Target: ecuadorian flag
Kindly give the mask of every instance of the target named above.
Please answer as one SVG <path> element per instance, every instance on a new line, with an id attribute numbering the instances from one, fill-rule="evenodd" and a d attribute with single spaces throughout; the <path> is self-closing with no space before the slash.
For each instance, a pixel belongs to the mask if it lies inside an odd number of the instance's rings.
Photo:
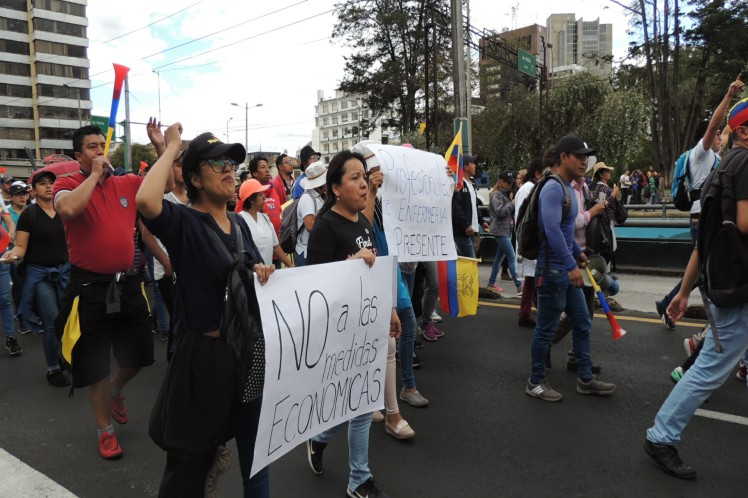
<path id="1" fill-rule="evenodd" d="M 116 127 L 116 118 L 122 89 L 126 78 L 129 71 L 128 67 L 118 64 L 113 64 L 115 74 L 115 78 L 113 90 L 113 94 L 109 120 L 106 132 L 106 142 L 104 155 L 108 155 L 115 127 Z"/>
<path id="2" fill-rule="evenodd" d="M 462 141 L 462 133 L 460 129 L 455 136 L 452 143 L 447 150 L 444 157 L 457 185 L 458 189 L 462 189 L 464 176 L 463 150 Z"/>
<path id="3" fill-rule="evenodd" d="M 477 314 L 479 287 L 478 265 L 479 259 L 459 257 L 457 260 L 437 262 L 437 269 L 438 273 L 440 306 L 443 312 L 453 317 L 463 317 Z"/>

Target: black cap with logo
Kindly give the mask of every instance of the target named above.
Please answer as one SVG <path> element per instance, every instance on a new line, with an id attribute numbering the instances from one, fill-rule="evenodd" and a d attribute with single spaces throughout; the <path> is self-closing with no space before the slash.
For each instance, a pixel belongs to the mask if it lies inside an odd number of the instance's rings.
<path id="1" fill-rule="evenodd" d="M 242 163 L 246 158 L 246 151 L 243 145 L 238 143 L 232 144 L 226 144 L 222 142 L 211 133 L 207 132 L 194 138 L 184 152 L 181 159 L 184 170 L 196 170 L 201 161 L 225 157 L 234 161 L 238 164 Z"/>
<path id="2" fill-rule="evenodd" d="M 596 151 L 588 147 L 588 145 L 577 136 L 569 135 L 562 138 L 556 146 L 556 151 L 559 153 L 563 153 L 589 156 L 590 155 L 594 155 Z"/>

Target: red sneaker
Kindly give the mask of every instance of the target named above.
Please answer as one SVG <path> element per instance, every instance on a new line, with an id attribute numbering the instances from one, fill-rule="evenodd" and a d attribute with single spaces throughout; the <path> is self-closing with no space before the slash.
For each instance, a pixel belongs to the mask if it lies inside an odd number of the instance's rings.
<path id="1" fill-rule="evenodd" d="M 122 395 L 112 398 L 112 407 L 111 414 L 113 419 L 119 424 L 126 424 L 128 421 L 128 413 L 124 403 L 125 398 Z"/>
<path id="2" fill-rule="evenodd" d="M 438 335 L 438 331 L 433 323 L 429 322 L 429 323 L 425 324 L 423 328 L 423 336 L 424 340 L 431 342 L 437 341 L 441 337 Z"/>
<path id="3" fill-rule="evenodd" d="M 123 451 L 119 444 L 115 434 L 106 432 L 101 434 L 99 437 L 99 452 L 101 457 L 108 460 L 112 460 L 121 458 L 123 454 Z"/>

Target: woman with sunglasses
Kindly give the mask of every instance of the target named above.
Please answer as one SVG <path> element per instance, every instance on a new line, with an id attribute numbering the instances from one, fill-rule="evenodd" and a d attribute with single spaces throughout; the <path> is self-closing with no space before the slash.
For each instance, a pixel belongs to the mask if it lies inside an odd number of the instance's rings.
<path id="1" fill-rule="evenodd" d="M 246 497 L 269 497 L 269 483 L 267 469 L 249 479 L 264 382 L 264 342 L 251 274 L 252 269 L 263 284 L 275 268 L 263 263 L 247 226 L 227 211 L 227 203 L 234 197 L 236 165 L 246 157 L 242 144 L 223 144 L 209 132 L 192 139 L 182 158 L 182 171 L 190 203 L 188 207 L 163 200 L 163 194 L 181 143 L 181 125 L 175 123 L 166 130 L 166 150 L 143 181 L 136 197 L 137 206 L 148 227 L 166 246 L 178 278 L 176 288 L 175 351 L 151 417 L 150 435 L 158 445 L 167 451 L 167 462 L 159 494 L 161 498 L 198 498 L 212 491 L 214 478 L 207 479 L 226 441 L 236 435 Z"/>
<path id="2" fill-rule="evenodd" d="M 373 228 L 362 212 L 367 206 L 369 191 L 364 157 L 357 153 L 346 150 L 335 155 L 330 162 L 326 176 L 327 198 L 317 217 L 309 240 L 307 264 L 319 264 L 356 258 L 362 259 L 371 267 L 375 261 Z M 348 422 L 349 465 L 350 471 L 346 495 L 351 498 L 385 498 L 386 496 L 375 483 L 369 467 L 368 458 L 369 434 L 372 418 L 371 412 L 356 417 Z M 310 467 L 317 476 L 324 473 L 323 452 L 334 433 L 342 428 L 342 424 L 307 441 L 307 454 Z M 400 333 L 400 323 L 397 313 L 393 308 L 390 321 L 390 336 L 397 337 Z"/>

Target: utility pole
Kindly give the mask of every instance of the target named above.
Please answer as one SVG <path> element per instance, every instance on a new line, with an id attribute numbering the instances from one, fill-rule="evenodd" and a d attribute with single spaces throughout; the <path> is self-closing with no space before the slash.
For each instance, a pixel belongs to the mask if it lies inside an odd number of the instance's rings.
<path id="1" fill-rule="evenodd" d="M 433 26 L 427 23 L 425 26 L 424 39 L 424 45 L 425 49 L 424 53 L 425 61 L 424 59 L 425 77 L 425 119 L 426 127 L 425 132 L 426 148 L 427 152 L 431 150 L 431 128 L 432 124 L 430 115 L 429 88 L 430 84 L 429 75 L 429 53 L 430 49 L 429 44 L 429 30 L 434 29 Z"/>
<path id="2" fill-rule="evenodd" d="M 161 95 L 160 78 L 160 74 L 157 70 L 153 70 L 157 77 L 158 103 L 158 121 L 160 124 L 161 120 Z"/>
<path id="3" fill-rule="evenodd" d="M 456 134 L 460 129 L 463 133 L 463 140 L 468 133 L 466 126 L 467 117 L 466 106 L 465 52 L 464 43 L 464 31 L 461 0 L 451 0 L 452 22 L 453 65 L 454 109 L 455 115 L 453 127 Z M 463 151 L 469 154 L 469 148 L 465 150 L 466 143 L 463 141 Z"/>
<path id="4" fill-rule="evenodd" d="M 472 154 L 472 133 L 470 133 L 472 126 L 471 115 L 472 93 L 471 79 L 472 65 L 472 61 L 470 43 L 470 39 L 471 35 L 468 29 L 467 36 L 468 43 L 465 44 L 466 58 L 466 69 L 465 73 L 466 87 L 466 111 L 465 115 L 467 120 L 466 124 L 468 133 L 463 133 L 463 149 L 465 154 Z M 467 25 L 470 26 L 470 0 L 466 0 L 466 11 Z"/>
<path id="5" fill-rule="evenodd" d="M 248 103 L 245 103 L 245 152 L 248 152 L 248 110 L 249 108 Z"/>
<path id="6" fill-rule="evenodd" d="M 124 154 L 124 167 L 125 171 L 131 171 L 131 144 L 130 115 L 129 93 L 130 95 L 129 86 L 129 77 L 125 77 L 125 121 L 124 125 L 125 129 Z"/>

